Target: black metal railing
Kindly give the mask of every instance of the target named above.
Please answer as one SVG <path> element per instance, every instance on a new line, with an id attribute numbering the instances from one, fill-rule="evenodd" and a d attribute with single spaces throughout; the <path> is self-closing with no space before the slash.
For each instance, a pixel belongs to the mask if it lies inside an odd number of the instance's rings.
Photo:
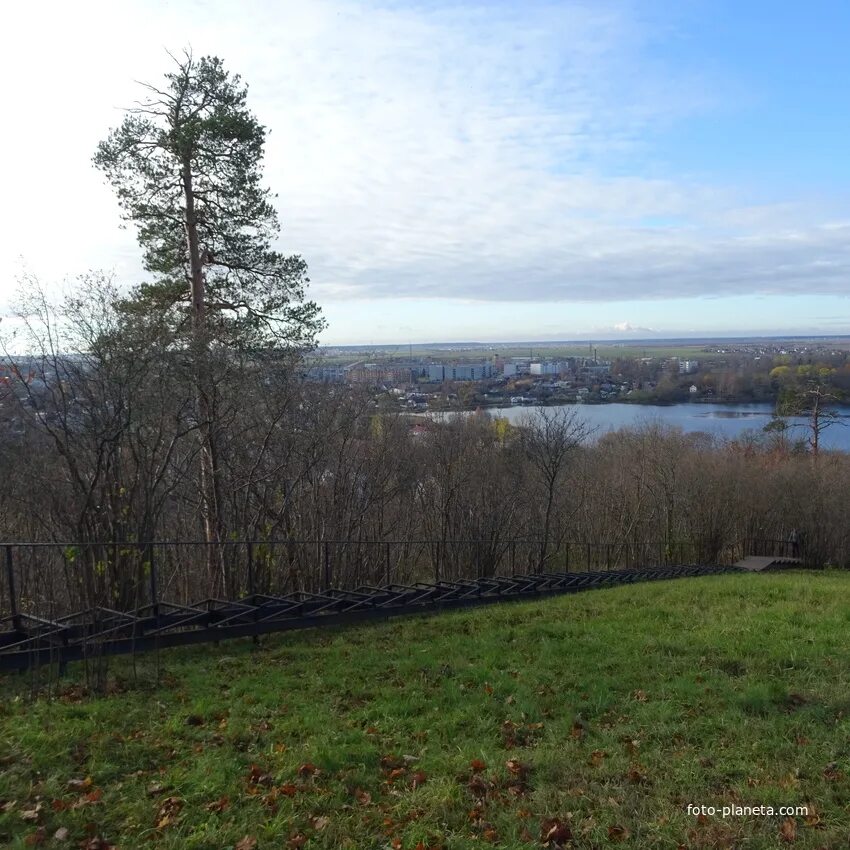
<path id="1" fill-rule="evenodd" d="M 749 538 L 745 542 L 745 549 L 746 555 L 765 557 L 774 557 L 778 559 L 804 559 L 803 541 L 799 539 L 791 539 Z"/>
<path id="2" fill-rule="evenodd" d="M 630 540 L 610 543 L 571 541 L 545 545 L 537 538 L 472 540 L 292 540 L 229 540 L 217 543 L 189 541 L 32 543 L 0 543 L 3 550 L 3 578 L 0 582 L 0 619 L 28 615 L 52 621 L 95 607 L 122 612 L 160 604 L 187 605 L 204 598 L 236 600 L 258 594 L 279 595 L 296 592 L 318 593 L 333 587 L 348 588 L 428 581 L 453 581 L 549 572 L 607 571 L 682 564 L 728 566 L 740 557 L 740 547 L 683 541 L 674 544 Z"/>
<path id="3" fill-rule="evenodd" d="M 50 622 L 22 614 L 15 625 L 0 634 L 0 670 L 22 670 L 57 664 L 60 673 L 69 661 L 96 659 L 163 648 L 321 626 L 355 623 L 378 619 L 580 591 L 642 581 L 699 576 L 735 571 L 734 567 L 668 566 L 649 569 L 575 573 L 544 573 L 465 580 L 392 584 L 378 587 L 365 585 L 352 590 L 329 589 L 320 593 L 297 592 L 280 596 L 256 595 L 236 601 L 206 599 L 191 605 L 156 604 L 125 613 L 98 607 Z"/>
<path id="4" fill-rule="evenodd" d="M 565 541 L 556 546 L 537 539 L 471 540 L 288 540 L 229 540 L 218 543 L 179 541 L 3 544 L 3 578 L 0 582 L 0 669 L 24 669 L 53 660 L 63 666 L 67 661 L 325 624 L 347 622 L 552 593 L 563 593 L 636 581 L 708 574 L 728 570 L 744 548 L 697 543 L 593 542 Z"/>

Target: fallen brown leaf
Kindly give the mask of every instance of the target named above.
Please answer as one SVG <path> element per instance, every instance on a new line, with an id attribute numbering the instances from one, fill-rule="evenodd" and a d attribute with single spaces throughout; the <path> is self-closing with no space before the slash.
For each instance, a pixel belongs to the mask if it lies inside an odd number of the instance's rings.
<path id="1" fill-rule="evenodd" d="M 483 777 L 479 775 L 475 775 L 469 779 L 467 788 L 475 797 L 484 798 L 491 789 L 491 783 L 489 782 Z"/>
<path id="2" fill-rule="evenodd" d="M 205 806 L 206 811 L 219 813 L 224 811 L 229 808 L 230 804 L 229 796 L 222 796 L 217 800 L 210 803 Z"/>
<path id="3" fill-rule="evenodd" d="M 38 803 L 32 809 L 22 810 L 20 814 L 21 819 L 29 823 L 34 823 L 39 820 L 43 807 L 42 803 Z"/>
<path id="4" fill-rule="evenodd" d="M 630 831 L 626 827 L 619 825 L 613 825 L 608 827 L 608 837 L 610 841 L 619 843 L 628 839 L 630 835 Z"/>
<path id="5" fill-rule="evenodd" d="M 159 829 L 165 829 L 175 823 L 184 804 L 183 799 L 176 797 L 168 797 L 161 804 L 156 817 L 156 827 Z"/>
<path id="6" fill-rule="evenodd" d="M 795 818 L 787 817 L 781 822 L 780 829 L 780 836 L 783 841 L 790 843 L 795 841 L 797 836 L 797 824 Z"/>
<path id="7" fill-rule="evenodd" d="M 546 818 L 541 823 L 541 833 L 540 838 L 541 842 L 544 846 L 555 847 L 561 846 L 572 838 L 572 832 L 568 823 L 559 818 Z"/>
<path id="8" fill-rule="evenodd" d="M 41 826 L 34 832 L 27 835 L 24 840 L 25 846 L 38 846 L 44 843 L 47 838 L 45 827 Z"/>
<path id="9" fill-rule="evenodd" d="M 606 753 L 601 750 L 594 750 L 591 754 L 588 763 L 590 766 L 597 767 L 603 763 Z"/>
<path id="10" fill-rule="evenodd" d="M 810 828 L 824 828 L 819 814 L 816 808 L 812 803 L 807 806 L 807 814 L 804 818 L 805 825 Z"/>
<path id="11" fill-rule="evenodd" d="M 102 788 L 94 788 L 93 790 L 77 799 L 71 806 L 72 809 L 78 809 L 83 807 L 101 802 L 103 794 Z"/>
<path id="12" fill-rule="evenodd" d="M 837 763 L 831 761 L 823 771 L 823 776 L 829 781 L 835 782 L 844 779 L 844 774 L 838 767 Z"/>
<path id="13" fill-rule="evenodd" d="M 390 771 L 403 766 L 403 760 L 393 754 L 387 754 L 380 758 L 380 767 L 385 771 Z"/>
<path id="14" fill-rule="evenodd" d="M 253 785 L 268 786 L 272 785 L 274 781 L 273 777 L 268 773 L 264 771 L 256 764 L 252 764 L 249 771 L 248 782 Z"/>

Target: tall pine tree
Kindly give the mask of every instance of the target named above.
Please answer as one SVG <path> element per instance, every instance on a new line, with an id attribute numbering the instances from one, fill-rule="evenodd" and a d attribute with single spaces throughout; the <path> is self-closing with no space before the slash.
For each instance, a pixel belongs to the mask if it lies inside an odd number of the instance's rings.
<path id="1" fill-rule="evenodd" d="M 272 247 L 280 228 L 271 192 L 262 185 L 262 163 L 266 131 L 247 107 L 247 87 L 215 57 L 194 58 L 188 53 L 178 60 L 160 88 L 146 83 L 147 98 L 128 111 L 123 121 L 98 147 L 94 160 L 116 191 L 125 219 L 136 225 L 146 267 L 154 278 L 136 289 L 126 303 L 127 310 L 161 315 L 172 325 L 176 339 L 191 358 L 200 444 L 200 495 L 205 533 L 209 543 L 220 541 L 224 532 L 218 455 L 215 364 L 226 352 L 243 356 L 271 350 L 303 350 L 314 346 L 317 333 L 324 325 L 318 306 L 304 297 L 308 271 L 302 257 L 282 255 Z"/>

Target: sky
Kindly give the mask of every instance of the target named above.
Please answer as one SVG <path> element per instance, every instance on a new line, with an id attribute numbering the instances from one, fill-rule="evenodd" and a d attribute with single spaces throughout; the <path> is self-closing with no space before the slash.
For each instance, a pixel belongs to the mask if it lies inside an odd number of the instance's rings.
<path id="1" fill-rule="evenodd" d="M 845 0 L 643 0 L 440 2 L 317 0 L 220 0 L 32 2 L 5 7 L 0 37 L 5 116 L 0 141 L 0 315 L 12 310 L 23 275 L 35 275 L 49 291 L 61 291 L 87 270 L 107 270 L 125 287 L 146 279 L 133 228 L 122 228 L 116 199 L 90 161 L 97 143 L 143 93 L 136 81 L 158 82 L 169 67 L 168 50 L 218 55 L 249 84 L 249 105 L 268 128 L 264 181 L 274 192 L 283 228 L 278 248 L 305 257 L 310 269 L 310 291 L 329 321 L 323 344 L 850 333 L 850 4 Z"/>

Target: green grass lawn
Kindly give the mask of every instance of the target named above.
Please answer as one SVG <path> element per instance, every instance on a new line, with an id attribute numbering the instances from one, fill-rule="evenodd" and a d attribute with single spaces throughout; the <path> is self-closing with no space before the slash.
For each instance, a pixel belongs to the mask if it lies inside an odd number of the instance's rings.
<path id="1" fill-rule="evenodd" d="M 72 668 L 56 699 L 30 699 L 27 677 L 0 678 L 0 845 L 101 848 L 387 848 L 576 847 L 707 848 L 846 847 L 850 829 L 850 574 L 729 575 L 622 587 L 536 602 L 268 638 L 258 647 L 244 641 L 161 653 L 158 685 L 154 657 L 139 658 L 134 681 L 130 658 L 113 661 L 110 694 L 89 697 L 80 686 L 81 668 Z M 808 817 L 720 816 L 721 806 L 809 806 Z M 685 811 L 688 803 L 717 807 L 718 815 L 698 817 Z"/>

